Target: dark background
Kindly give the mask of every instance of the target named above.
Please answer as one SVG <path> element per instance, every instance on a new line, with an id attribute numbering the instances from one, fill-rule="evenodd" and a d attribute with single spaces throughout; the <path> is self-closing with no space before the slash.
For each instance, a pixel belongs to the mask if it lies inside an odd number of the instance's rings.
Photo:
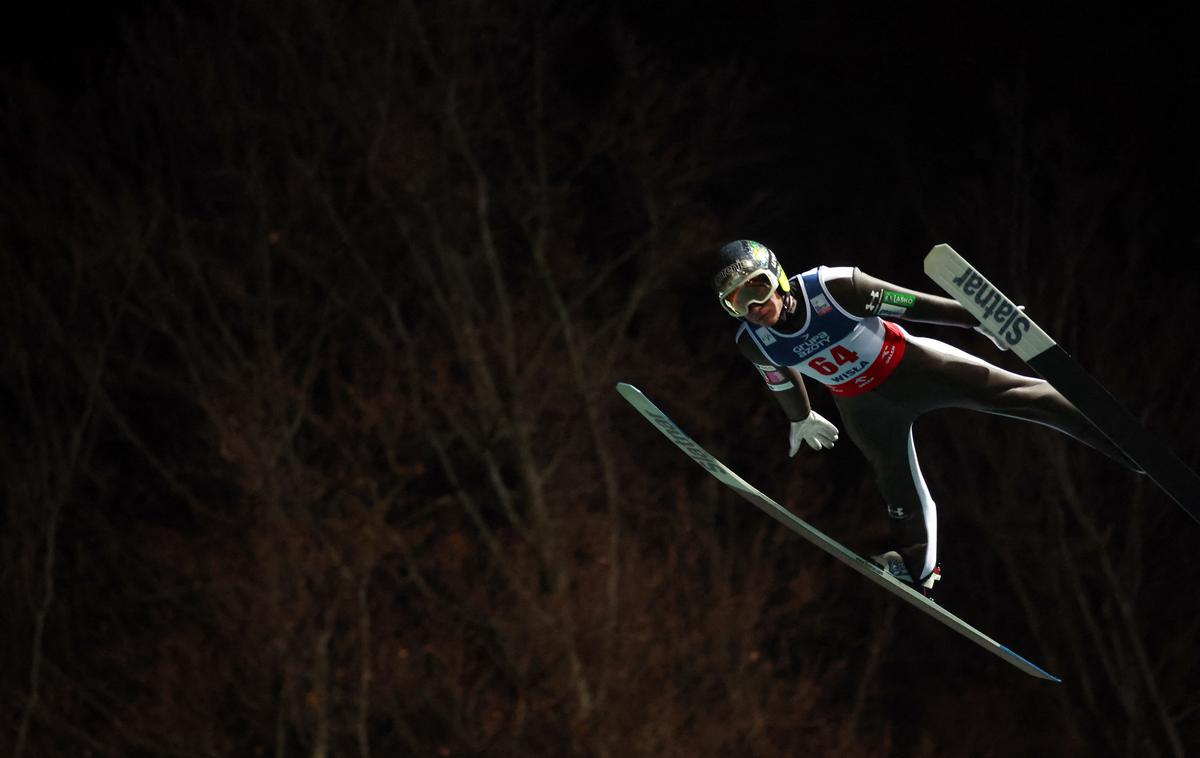
<path id="1" fill-rule="evenodd" d="M 920 261 L 933 244 L 948 241 L 1006 291 L 1194 468 L 1197 458 L 1188 262 L 1197 247 L 1197 62 L 1183 18 L 1161 13 L 982 6 L 849 9 L 788 4 L 588 3 L 312 3 L 173 10 L 137 3 L 81 11 L 44 7 L 5 12 L 0 109 L 4 460 L 0 579 L 5 619 L 0 661 L 4 753 L 16 755 L 1186 755 L 1200 740 L 1196 597 L 1189 562 L 1200 528 L 1150 483 L 1049 430 L 957 411 L 929 416 L 915 428 L 924 471 L 939 505 L 943 570 L 938 602 L 1064 679 L 1059 686 L 1032 680 L 863 581 L 719 488 L 620 400 L 612 384 L 632 381 L 719 458 L 832 537 L 863 552 L 884 538 L 885 510 L 853 445 L 786 458 L 786 421 L 731 344 L 734 323 L 711 301 L 711 249 L 734 237 L 766 242 L 793 274 L 816 264 L 847 265 L 929 292 Z M 1028 370 L 972 331 L 915 327 L 1009 368 Z M 812 387 L 816 409 L 839 422 L 827 395 Z"/>

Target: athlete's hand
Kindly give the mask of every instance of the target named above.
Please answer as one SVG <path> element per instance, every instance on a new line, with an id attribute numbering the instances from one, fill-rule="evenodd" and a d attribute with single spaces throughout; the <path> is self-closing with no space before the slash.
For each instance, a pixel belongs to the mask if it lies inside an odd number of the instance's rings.
<path id="1" fill-rule="evenodd" d="M 829 449 L 833 448 L 839 436 L 836 426 L 827 420 L 815 411 L 811 411 L 809 415 L 805 420 L 791 423 L 789 439 L 790 446 L 789 457 L 794 456 L 799 449 L 801 441 L 806 442 L 810 448 L 816 450 Z"/>
<path id="2" fill-rule="evenodd" d="M 981 324 L 973 327 L 974 330 L 984 335 L 1001 351 L 1007 351 L 1009 348 L 992 332 Z M 1023 312 L 1026 307 L 1022 305 L 1018 306 L 1018 310 Z"/>

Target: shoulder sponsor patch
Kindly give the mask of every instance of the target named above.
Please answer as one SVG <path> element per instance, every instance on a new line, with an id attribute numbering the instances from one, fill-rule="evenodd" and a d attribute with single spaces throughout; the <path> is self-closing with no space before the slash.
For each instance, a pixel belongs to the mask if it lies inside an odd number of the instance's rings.
<path id="1" fill-rule="evenodd" d="M 818 316 L 822 316 L 828 313 L 832 310 L 832 306 L 824 294 L 818 294 L 811 298 L 811 303 Z"/>
<path id="2" fill-rule="evenodd" d="M 792 388 L 794 385 L 790 379 L 789 375 L 782 369 L 773 365 L 754 363 L 755 366 L 768 386 L 773 391 L 780 391 Z"/>
<path id="3" fill-rule="evenodd" d="M 868 313 L 885 316 L 903 316 L 907 310 L 916 304 L 916 295 L 888 290 L 871 290 L 866 309 Z"/>
<path id="4" fill-rule="evenodd" d="M 772 344 L 777 340 L 767 327 L 759 326 L 754 328 L 755 335 L 763 345 L 770 345 Z"/>

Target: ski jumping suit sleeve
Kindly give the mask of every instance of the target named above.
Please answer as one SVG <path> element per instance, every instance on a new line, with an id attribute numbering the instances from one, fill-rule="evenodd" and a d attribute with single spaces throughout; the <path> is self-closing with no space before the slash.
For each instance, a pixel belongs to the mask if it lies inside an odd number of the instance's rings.
<path id="1" fill-rule="evenodd" d="M 1035 422 L 1068 434 L 1136 471 L 1136 467 L 1064 398 L 1045 381 L 1004 370 L 939 340 L 913 336 L 888 318 L 973 328 L 979 322 L 954 300 L 896 286 L 852 268 L 819 267 L 792 278 L 797 307 L 772 328 L 743 323 L 738 333 L 738 348 L 755 363 L 792 421 L 806 416 L 810 405 L 800 376 L 810 377 L 830 389 L 847 433 L 870 463 L 889 515 L 893 546 L 903 557 L 913 578 L 923 581 L 937 565 L 937 508 L 921 473 L 912 436 L 912 424 L 922 413 L 941 408 L 962 408 Z"/>

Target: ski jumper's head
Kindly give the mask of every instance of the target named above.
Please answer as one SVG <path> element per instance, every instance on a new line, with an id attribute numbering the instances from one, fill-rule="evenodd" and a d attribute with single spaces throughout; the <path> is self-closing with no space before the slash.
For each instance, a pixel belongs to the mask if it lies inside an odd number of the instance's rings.
<path id="1" fill-rule="evenodd" d="M 723 308 L 733 317 L 755 319 L 752 311 L 762 309 L 754 306 L 771 305 L 775 293 L 785 294 L 790 292 L 790 284 L 775 254 L 765 246 L 752 240 L 736 240 L 721 247 L 717 253 L 719 269 L 713 280 L 713 287 Z"/>

